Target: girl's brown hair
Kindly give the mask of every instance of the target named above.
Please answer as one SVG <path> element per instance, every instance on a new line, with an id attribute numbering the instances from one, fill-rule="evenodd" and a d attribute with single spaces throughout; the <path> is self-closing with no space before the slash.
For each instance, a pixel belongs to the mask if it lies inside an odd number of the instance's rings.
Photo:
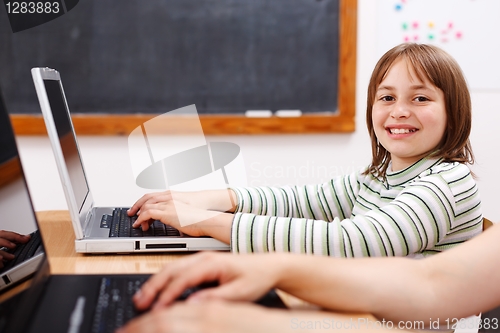
<path id="1" fill-rule="evenodd" d="M 365 173 L 370 173 L 377 177 L 385 176 L 391 157 L 389 152 L 379 143 L 374 130 L 372 120 L 372 112 L 376 91 L 395 62 L 400 59 L 404 59 L 408 65 L 412 67 L 418 79 L 424 82 L 425 78 L 444 93 L 447 123 L 443 137 L 437 146 L 429 156 L 436 158 L 443 158 L 446 162 L 474 163 L 474 158 L 469 139 L 472 121 L 470 92 L 461 69 L 457 62 L 447 53 L 441 49 L 431 45 L 411 43 L 404 43 L 393 48 L 383 55 L 374 68 L 368 87 L 366 121 L 372 144 L 372 161 Z"/>

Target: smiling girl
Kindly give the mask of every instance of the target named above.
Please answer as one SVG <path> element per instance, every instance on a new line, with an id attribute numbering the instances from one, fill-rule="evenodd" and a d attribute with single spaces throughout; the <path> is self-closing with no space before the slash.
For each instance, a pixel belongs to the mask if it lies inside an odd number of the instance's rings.
<path id="1" fill-rule="evenodd" d="M 235 188 L 227 190 L 177 193 L 165 192 L 146 195 L 137 201 L 129 211 L 129 215 L 139 214 L 134 226 L 148 228 L 151 219 L 158 219 L 193 236 L 211 236 L 230 244 L 233 252 L 291 252 L 343 257 L 384 256 L 419 256 L 437 253 L 470 239 L 482 231 L 482 218 L 481 203 L 477 186 L 467 165 L 474 162 L 469 136 L 471 128 L 471 101 L 466 82 L 459 66 L 451 56 L 437 47 L 421 44 L 401 44 L 385 53 L 375 67 L 368 87 L 367 108 L 367 125 L 372 143 L 372 163 L 364 170 L 336 178 L 320 185 L 244 188 Z M 192 223 L 179 224 L 177 214 L 182 214 L 184 219 L 192 216 Z M 222 205 L 228 194 L 235 204 L 230 207 Z"/>

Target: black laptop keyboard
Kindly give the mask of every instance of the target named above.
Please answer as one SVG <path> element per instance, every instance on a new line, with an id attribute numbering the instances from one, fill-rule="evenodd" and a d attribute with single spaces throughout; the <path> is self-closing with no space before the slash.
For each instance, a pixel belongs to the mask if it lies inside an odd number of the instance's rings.
<path id="1" fill-rule="evenodd" d="M 148 276 L 131 277 L 123 276 L 102 277 L 100 286 L 98 299 L 92 325 L 91 333 L 102 333 L 115 332 L 116 329 L 122 326 L 130 320 L 140 314 L 135 308 L 133 304 L 132 297 L 141 286 L 148 278 Z M 186 289 L 176 300 L 184 300 L 196 291 L 204 288 L 217 286 L 217 283 L 209 282 L 196 287 Z"/>
<path id="2" fill-rule="evenodd" d="M 93 320 L 92 329 L 92 333 L 100 333 L 113 332 L 118 328 L 122 326 L 129 320 L 139 314 L 135 309 L 132 301 L 132 297 L 142 284 L 146 281 L 147 277 L 138 277 L 133 279 L 125 277 L 104 277 L 101 282 L 96 310 Z"/>
<path id="3" fill-rule="evenodd" d="M 13 260 L 5 262 L 4 267 L 0 271 L 6 271 L 20 263 L 24 261 L 29 259 L 34 256 L 41 245 L 41 240 L 40 233 L 38 230 L 30 234 L 31 236 L 30 240 L 26 243 L 22 244 L 18 244 L 13 250 L 8 249 L 4 250 L 14 255 L 15 257 Z"/>
<path id="4" fill-rule="evenodd" d="M 144 275 L 142 276 L 113 276 L 103 277 L 101 280 L 96 308 L 93 319 L 91 333 L 111 333 L 128 322 L 141 313 L 135 309 L 132 299 L 133 295 L 139 290 L 142 285 L 150 276 Z M 275 290 L 271 290 L 260 299 L 256 301 L 257 304 L 268 307 L 279 308 L 286 308 L 286 306 L 278 295 Z M 177 301 L 185 300 L 193 293 L 201 289 L 216 287 L 219 283 L 215 281 L 213 282 L 206 282 L 194 287 L 188 288 L 177 298 Z"/>
<path id="5" fill-rule="evenodd" d="M 137 216 L 129 217 L 127 213 L 127 208 L 115 208 L 112 215 L 104 215 L 101 219 L 101 226 L 105 225 L 105 226 L 110 228 L 110 232 L 109 237 L 145 237 L 168 236 L 180 236 L 180 232 L 176 229 L 170 226 L 165 225 L 160 220 L 155 220 L 150 226 L 148 230 L 144 231 L 140 228 L 132 228 L 132 224 L 137 220 Z"/>

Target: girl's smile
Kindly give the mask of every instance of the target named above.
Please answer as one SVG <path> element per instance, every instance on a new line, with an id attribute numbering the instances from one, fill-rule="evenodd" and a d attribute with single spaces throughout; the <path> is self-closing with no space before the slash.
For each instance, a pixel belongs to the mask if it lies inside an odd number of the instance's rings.
<path id="1" fill-rule="evenodd" d="M 398 125 L 394 126 L 390 126 L 386 128 L 389 133 L 393 138 L 397 138 L 406 137 L 406 135 L 410 135 L 417 132 L 419 130 L 418 129 L 412 126 L 401 125 Z"/>

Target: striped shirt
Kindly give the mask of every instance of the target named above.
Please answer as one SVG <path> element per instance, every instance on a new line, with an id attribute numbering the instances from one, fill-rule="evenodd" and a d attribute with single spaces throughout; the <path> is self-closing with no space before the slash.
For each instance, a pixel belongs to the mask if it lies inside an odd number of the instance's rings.
<path id="1" fill-rule="evenodd" d="M 233 188 L 237 196 L 237 205 L 231 231 L 231 251 L 244 253 L 257 252 L 290 252 L 342 257 L 397 256 L 417 256 L 433 254 L 450 248 L 465 241 L 482 232 L 482 211 L 478 188 L 467 166 L 460 163 L 449 163 L 434 159 L 422 159 L 406 169 L 395 172 L 388 171 L 385 178 L 381 179 L 359 172 L 335 178 L 324 184 L 316 185 L 277 187 Z"/>

